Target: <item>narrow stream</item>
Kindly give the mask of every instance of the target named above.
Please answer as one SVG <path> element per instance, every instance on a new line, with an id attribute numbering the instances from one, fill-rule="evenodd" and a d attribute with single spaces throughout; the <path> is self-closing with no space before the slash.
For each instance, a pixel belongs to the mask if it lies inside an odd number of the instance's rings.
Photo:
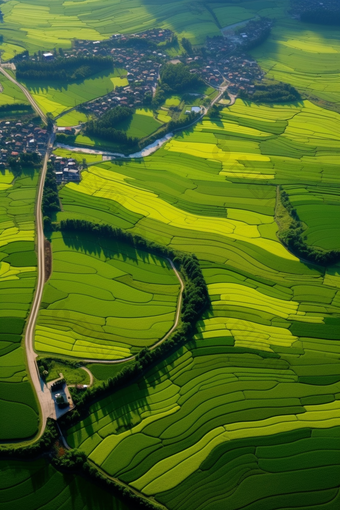
<path id="1" fill-rule="evenodd" d="M 170 140 L 174 135 L 174 133 L 169 133 L 161 138 L 157 140 L 140 151 L 133 154 L 128 155 L 124 155 L 124 154 L 98 150 L 86 148 L 76 147 L 60 143 L 55 143 L 55 148 L 60 148 L 72 151 L 73 152 L 92 154 L 103 155 L 103 161 L 116 158 L 123 159 L 132 159 L 143 158 L 148 156 L 155 152 L 162 146 Z"/>

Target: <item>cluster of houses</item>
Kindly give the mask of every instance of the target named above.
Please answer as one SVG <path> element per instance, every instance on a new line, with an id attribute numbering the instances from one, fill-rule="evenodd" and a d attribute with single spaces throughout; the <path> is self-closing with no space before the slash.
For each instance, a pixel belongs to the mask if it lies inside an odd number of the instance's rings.
<path id="1" fill-rule="evenodd" d="M 169 60 L 168 55 L 156 48 L 154 44 L 148 45 L 144 41 L 149 41 L 157 43 L 168 43 L 174 35 L 170 30 L 155 29 L 127 36 L 119 34 L 113 35 L 109 41 L 94 41 L 79 40 L 75 41 L 73 50 L 64 53 L 68 56 L 91 55 L 112 56 L 114 68 L 126 69 L 127 73 L 122 75 L 121 79 L 123 83 L 128 79 L 129 86 L 119 86 L 119 79 L 115 90 L 100 98 L 82 105 L 79 109 L 85 113 L 100 116 L 114 106 L 119 106 L 139 107 L 146 104 L 150 104 L 158 83 L 161 65 Z M 133 45 L 128 44 L 130 40 L 134 41 Z"/>
<path id="2" fill-rule="evenodd" d="M 294 17 L 299 18 L 301 14 L 306 11 L 320 11 L 323 9 L 334 12 L 340 12 L 340 7 L 339 0 L 291 0 L 291 11 Z"/>
<path id="3" fill-rule="evenodd" d="M 128 106 L 132 108 L 142 106 L 150 103 L 156 89 L 162 64 L 173 61 L 166 54 L 152 49 L 147 50 L 143 48 L 118 46 L 110 50 L 116 67 L 127 69 L 127 78 L 130 84 L 125 87 L 118 87 L 108 94 L 93 101 L 83 104 L 79 109 L 85 113 L 99 117 L 115 105 Z M 254 92 L 254 80 L 261 81 L 264 75 L 256 61 L 241 51 L 242 45 L 241 43 L 235 51 L 235 43 L 225 37 L 208 38 L 205 50 L 191 56 L 178 56 L 173 62 L 183 62 L 191 67 L 191 71 L 200 75 L 212 87 L 219 88 L 226 79 L 230 84 L 229 91 L 234 94 L 244 90 L 250 93 Z M 89 47 L 91 43 L 94 48 L 102 43 L 87 41 L 77 41 L 75 46 L 79 48 Z M 257 22 L 249 22 L 244 29 L 251 34 L 249 27 L 255 23 L 257 28 Z M 267 22 L 262 22 L 259 26 L 263 29 Z M 154 35 L 158 34 L 159 30 L 154 30 Z M 170 38 L 171 31 L 165 36 Z M 149 36 L 150 31 L 143 33 Z M 253 38 L 253 34 L 248 37 Z"/>
<path id="4" fill-rule="evenodd" d="M 234 55 L 230 50 L 230 44 L 222 37 L 215 37 L 207 40 L 207 47 L 204 56 L 196 56 L 192 58 L 187 58 L 185 62 L 192 67 L 192 72 L 198 73 L 205 82 L 216 88 L 220 87 L 226 80 L 229 84 L 228 90 L 233 94 L 237 94 L 239 90 L 246 90 L 251 93 L 255 89 L 254 85 L 254 81 L 259 81 L 263 79 L 264 73 L 258 65 L 256 61 L 246 54 L 238 52 Z"/>
<path id="5" fill-rule="evenodd" d="M 69 182 L 80 182 L 80 173 L 81 169 L 77 161 L 71 158 L 66 158 L 59 156 L 51 155 L 50 161 L 53 165 L 53 169 L 55 174 L 57 183 L 58 185 Z"/>
<path id="6" fill-rule="evenodd" d="M 26 123 L 8 120 L 0 123 L 0 153 L 1 167 L 7 162 L 7 157 L 17 157 L 21 153 L 32 153 L 36 152 L 42 156 L 46 153 L 48 141 L 48 131 L 32 123 Z"/>
<path id="7" fill-rule="evenodd" d="M 150 86 L 146 86 L 140 85 L 134 86 L 119 87 L 106 95 L 89 102 L 81 104 L 77 109 L 89 115 L 93 115 L 97 117 L 101 116 L 114 106 L 127 106 L 131 108 L 137 108 L 143 105 L 150 104 L 153 96 L 153 88 Z"/>

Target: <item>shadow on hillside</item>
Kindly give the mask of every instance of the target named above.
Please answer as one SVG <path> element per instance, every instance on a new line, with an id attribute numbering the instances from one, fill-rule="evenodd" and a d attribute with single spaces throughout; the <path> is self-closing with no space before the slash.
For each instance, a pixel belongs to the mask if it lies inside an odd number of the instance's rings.
<path id="1" fill-rule="evenodd" d="M 166 260 L 136 246 L 133 239 L 129 242 L 113 239 L 105 239 L 101 236 L 97 236 L 93 234 L 88 234 L 65 231 L 62 231 L 62 237 L 66 246 L 89 255 L 94 255 L 99 258 L 114 259 L 126 261 L 128 260 L 138 265 L 140 259 L 145 263 L 159 263 L 163 267 L 169 267 Z"/>

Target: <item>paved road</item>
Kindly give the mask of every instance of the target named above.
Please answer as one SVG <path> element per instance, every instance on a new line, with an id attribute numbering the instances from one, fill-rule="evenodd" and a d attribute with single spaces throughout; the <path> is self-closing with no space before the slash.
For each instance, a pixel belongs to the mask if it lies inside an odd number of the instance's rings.
<path id="1" fill-rule="evenodd" d="M 4 76 L 21 89 L 33 108 L 36 112 L 41 118 L 44 123 L 47 124 L 47 117 L 32 97 L 27 89 L 13 78 L 4 68 L 0 66 L 0 71 Z"/>
<path id="2" fill-rule="evenodd" d="M 50 392 L 46 385 L 41 379 L 36 361 L 37 355 L 34 350 L 34 335 L 35 325 L 40 305 L 45 278 L 45 258 L 44 239 L 42 209 L 42 202 L 44 186 L 47 169 L 47 163 L 53 146 L 54 138 L 54 132 L 49 137 L 47 149 L 44 159 L 40 177 L 36 203 L 35 218 L 36 216 L 36 245 L 38 261 L 37 270 L 37 285 L 30 314 L 27 323 L 25 334 L 25 347 L 29 374 L 40 404 L 41 412 L 41 428 L 37 439 L 42 435 L 45 429 L 46 423 L 48 417 L 56 418 L 56 414 L 55 405 Z M 36 112 L 41 118 L 44 123 L 47 124 L 47 118 L 35 101 L 26 88 L 15 80 L 4 68 L 0 66 L 0 72 L 19 88 L 20 88 Z"/>
<path id="3" fill-rule="evenodd" d="M 47 417 L 56 418 L 54 401 L 49 390 L 40 377 L 36 361 L 37 355 L 34 350 L 34 337 L 35 325 L 40 306 L 41 298 L 45 280 L 45 260 L 44 237 L 43 227 L 42 204 L 43 192 L 47 168 L 47 163 L 50 156 L 50 150 L 53 146 L 53 141 L 54 135 L 50 135 L 49 146 L 45 156 L 39 182 L 36 204 L 36 245 L 38 261 L 38 266 L 37 285 L 30 314 L 28 320 L 25 335 L 25 345 L 27 360 L 30 376 L 39 400 L 41 408 L 42 419 L 40 435 L 42 434 L 45 428 Z"/>
<path id="4" fill-rule="evenodd" d="M 25 345 L 28 368 L 31 380 L 37 394 L 41 409 L 41 428 L 38 438 L 43 434 L 48 416 L 49 417 L 56 419 L 56 414 L 55 405 L 49 390 L 40 377 L 36 359 L 37 355 L 34 350 L 34 338 L 35 326 L 40 306 L 45 280 L 45 254 L 43 224 L 42 207 L 43 192 L 47 169 L 47 165 L 50 153 L 53 148 L 55 133 L 53 132 L 50 136 L 46 153 L 41 172 L 36 203 L 36 244 L 38 260 L 38 272 L 37 285 L 30 314 L 28 320 L 25 335 Z M 177 308 L 175 321 L 172 327 L 166 335 L 149 349 L 154 349 L 167 340 L 172 333 L 177 328 L 179 323 L 183 297 L 184 283 L 172 261 L 168 260 L 180 283 L 180 293 Z M 19 83 L 8 73 L 0 66 L 0 72 L 21 89 L 34 109 L 42 119 L 45 124 L 47 124 L 47 117 L 36 103 L 26 88 Z M 135 359 L 136 355 L 118 360 L 103 360 L 89 359 L 84 361 L 88 362 L 103 363 L 121 363 Z M 218 95 L 213 101 L 210 106 L 216 103 L 227 88 L 222 86 Z M 199 120 L 209 111 L 205 107 L 201 116 L 192 123 L 194 124 Z M 89 370 L 91 385 L 93 382 L 93 377 Z M 169 133 L 166 138 L 171 137 Z"/>

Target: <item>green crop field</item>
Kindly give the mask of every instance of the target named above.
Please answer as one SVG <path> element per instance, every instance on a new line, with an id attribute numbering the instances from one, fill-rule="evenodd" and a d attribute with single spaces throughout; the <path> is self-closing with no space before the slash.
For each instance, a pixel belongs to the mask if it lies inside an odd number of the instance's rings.
<path id="1" fill-rule="evenodd" d="M 86 102 L 111 92 L 115 87 L 114 80 L 114 72 L 110 75 L 102 75 L 89 78 L 80 82 L 65 85 L 63 84 L 53 86 L 39 82 L 26 81 L 25 85 L 29 90 L 37 103 L 45 113 L 51 113 L 54 117 L 84 102 Z M 72 115 L 71 120 L 66 123 L 73 122 L 79 123 L 79 118 L 82 122 L 85 116 L 76 112 L 71 112 L 68 116 Z M 61 117 L 58 125 L 65 125 L 62 121 L 63 117 Z"/>
<path id="2" fill-rule="evenodd" d="M 316 30 L 315 25 L 301 24 L 298 21 L 286 18 L 281 19 L 268 41 L 252 52 L 263 69 L 268 72 L 268 76 L 293 85 L 301 91 L 318 97 L 327 101 L 340 103 L 340 72 L 338 64 L 340 49 L 340 43 L 337 28 L 319 26 Z"/>
<path id="3" fill-rule="evenodd" d="M 334 188 L 330 192 L 329 188 L 310 186 L 303 187 L 299 186 L 285 186 L 283 190 L 288 193 L 291 204 L 295 209 L 300 219 L 307 227 L 305 233 L 308 244 L 328 250 L 336 249 L 340 250 L 340 198 L 338 189 Z"/>
<path id="4" fill-rule="evenodd" d="M 141 348 L 155 343 L 170 330 L 174 322 L 180 283 L 167 261 L 135 250 L 123 243 L 104 241 L 100 247 L 94 238 L 81 236 L 75 241 L 73 235 L 54 233 L 52 239 L 53 261 L 53 274 L 45 288 L 36 330 L 35 346 L 38 351 L 75 357 L 99 359 L 119 359 L 127 357 Z"/>
<path id="5" fill-rule="evenodd" d="M 7 79 L 4 75 L 0 74 L 0 84 L 1 88 L 0 99 L 0 106 L 4 105 L 19 104 L 28 104 L 28 101 L 26 97 L 20 89 Z"/>
<path id="6" fill-rule="evenodd" d="M 87 117 L 84 113 L 76 111 L 77 110 L 73 110 L 71 111 L 66 113 L 60 117 L 56 120 L 56 124 L 59 128 L 60 127 L 76 126 L 82 123 L 87 121 Z"/>
<path id="7" fill-rule="evenodd" d="M 152 110 L 141 109 L 137 109 L 133 116 L 131 120 L 124 121 L 118 124 L 117 124 L 116 128 L 126 132 L 127 136 L 135 138 L 144 138 L 148 136 L 161 127 L 161 122 L 158 122 L 154 119 Z"/>
<path id="8" fill-rule="evenodd" d="M 141 0 L 135 0 L 127 10 L 125 2 L 120 1 L 113 3 L 105 0 L 83 1 L 79 10 L 79 3 L 73 1 L 57 0 L 52 9 L 48 0 L 43 0 L 37 3 L 33 0 L 29 3 L 18 2 L 11 0 L 4 5 L 2 10 L 4 17 L 4 41 L 3 48 L 7 55 L 12 55 L 15 50 L 9 44 L 27 48 L 33 52 L 39 49 L 51 49 L 55 47 L 70 48 L 72 38 L 96 40 L 101 40 L 109 37 L 114 33 L 135 33 L 157 26 L 174 30 L 182 37 L 189 37 L 194 44 L 202 44 L 207 36 L 218 35 L 219 31 L 212 13 L 200 2 L 188 0 L 178 0 L 168 3 L 147 3 Z"/>
<path id="9" fill-rule="evenodd" d="M 55 154 L 87 161 L 79 183 L 67 183 L 59 188 L 61 208 L 56 220 L 74 219 L 105 224 L 197 257 L 210 295 L 210 305 L 201 315 L 189 339 L 147 365 L 149 353 L 116 365 L 102 362 L 123 360 L 158 342 L 174 325 L 180 284 L 168 261 L 120 241 L 57 229 L 51 233 L 52 272 L 45 285 L 35 330 L 34 347 L 41 357 L 82 359 L 94 377 L 94 389 L 74 395 L 77 408 L 73 421 L 60 422 L 68 445 L 88 455 L 90 464 L 170 510 L 338 510 L 340 505 L 340 344 L 340 264 L 322 268 L 296 256 L 280 241 L 282 214 L 281 192 L 285 191 L 293 210 L 304 228 L 303 239 L 307 245 L 326 250 L 340 249 L 339 208 L 340 113 L 336 113 L 339 101 L 339 34 L 336 28 L 305 24 L 287 14 L 290 0 L 243 0 L 232 2 L 175 0 L 167 2 L 89 0 L 28 3 L 11 0 L 1 4 L 4 59 L 24 47 L 32 51 L 70 46 L 72 38 L 102 40 L 116 33 L 135 33 L 155 27 L 170 28 L 196 45 L 204 43 L 206 36 L 220 35 L 220 29 L 261 15 L 276 18 L 268 40 L 251 51 L 269 77 L 293 84 L 303 96 L 299 102 L 287 104 L 256 104 L 238 99 L 235 104 L 210 114 L 176 135 L 154 153 L 144 158 L 103 161 L 103 156 L 56 149 Z M 0 440 L 24 440 L 34 435 L 38 425 L 38 410 L 26 371 L 22 337 L 36 282 L 36 260 L 34 252 L 34 203 L 38 174 L 26 172 L 14 179 L 9 171 L 0 171 L 0 415 Z M 7 509 L 126 510 L 120 502 L 74 473 L 57 472 L 44 457 L 31 462 L 7 461 L 1 465 L 0 504 Z M 43 110 L 58 116 L 58 126 L 75 125 L 86 119 L 72 108 L 127 83 L 124 71 L 63 87 L 30 83 L 29 88 Z M 124 127 L 130 137 L 144 138 L 170 119 L 169 108 L 188 102 L 171 93 L 158 113 L 139 109 Z M 49 380 L 63 370 L 69 383 L 89 382 L 88 373 L 60 360 L 51 362 Z M 22 100 L 1 77 L 3 103 Z M 76 143 L 93 146 L 98 142 L 77 134 Z M 89 394 L 95 396 L 83 413 L 84 402 Z M 62 456 L 63 450 L 57 442 L 52 451 Z M 217 92 L 207 88 L 201 93 L 211 97 Z M 99 385 L 107 390 L 101 397 Z"/>
<path id="10" fill-rule="evenodd" d="M 90 459 L 110 475 L 117 477 L 172 509 L 238 507 L 241 501 L 250 508 L 263 508 L 257 500 L 276 501 L 269 508 L 294 507 L 299 490 L 307 503 L 312 500 L 315 481 L 324 473 L 330 473 L 337 457 L 325 447 L 339 437 L 340 415 L 340 373 L 338 367 L 339 348 L 336 341 L 340 320 L 339 269 L 323 270 L 301 262 L 278 241 L 275 214 L 278 184 L 283 185 L 306 223 L 313 222 L 313 227 L 331 225 L 331 213 L 326 210 L 316 226 L 315 216 L 300 204 L 302 191 L 310 197 L 312 206 L 318 197 L 314 191 L 318 184 L 323 199 L 336 206 L 337 201 L 339 144 L 338 133 L 339 115 L 305 101 L 295 105 L 265 106 L 247 105 L 239 100 L 232 108 L 222 110 L 219 120 L 205 119 L 189 132 L 177 136 L 153 155 L 142 160 L 95 165 L 84 171 L 80 184 L 67 184 L 60 193 L 63 206 L 60 218 L 85 216 L 92 221 L 123 225 L 131 231 L 175 248 L 194 253 L 199 257 L 211 299 L 211 307 L 198 325 L 198 331 L 193 342 L 150 371 L 140 385 L 136 383 L 93 405 L 89 416 L 68 431 L 68 443 L 86 452 Z M 331 500 L 334 509 L 338 506 L 336 477 L 329 476 L 320 486 L 320 505 Z M 275 453 L 287 443 L 291 449 L 291 455 Z M 294 464 L 299 465 L 299 474 L 292 474 Z M 192 497 L 192 486 L 200 496 Z M 308 462 L 314 458 L 311 472 Z"/>
<path id="11" fill-rule="evenodd" d="M 11 460 L 0 460 L 1 477 L 0 492 L 1 506 L 7 510 L 16 510 L 21 507 L 30 510 L 41 510 L 47 508 L 51 510 L 127 510 L 128 507 L 99 487 L 79 476 L 72 477 L 72 481 L 68 476 L 57 471 L 43 458 L 32 462 Z"/>
<path id="12" fill-rule="evenodd" d="M 22 175 L 14 180 L 14 175 L 7 170 L 0 174 L 0 299 L 1 303 L 0 312 L 0 412 L 3 417 L 0 424 L 0 439 L 8 441 L 28 438 L 37 432 L 38 422 L 38 408 L 30 385 L 27 379 L 24 350 L 21 346 L 22 335 L 32 300 L 36 281 L 36 257 L 34 249 L 34 208 L 36 188 L 38 176 L 34 171 L 29 175 Z"/>

